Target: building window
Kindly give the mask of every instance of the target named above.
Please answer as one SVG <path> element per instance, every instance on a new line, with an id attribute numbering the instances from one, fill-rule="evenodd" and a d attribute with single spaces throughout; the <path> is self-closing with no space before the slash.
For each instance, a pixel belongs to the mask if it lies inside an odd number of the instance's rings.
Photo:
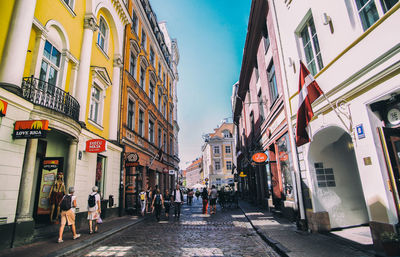
<path id="1" fill-rule="evenodd" d="M 304 53 L 306 58 L 307 66 L 311 74 L 314 75 L 323 68 L 323 63 L 318 39 L 314 23 L 313 18 L 310 18 L 303 29 L 300 34 L 302 40 Z"/>
<path id="2" fill-rule="evenodd" d="M 163 84 L 165 88 L 166 77 L 164 72 L 163 74 Z"/>
<path id="3" fill-rule="evenodd" d="M 152 143 L 154 143 L 154 122 L 150 120 L 149 121 L 149 141 Z"/>
<path id="4" fill-rule="evenodd" d="M 163 104 L 163 108 L 162 112 L 164 117 L 166 118 L 166 105 L 165 100 Z"/>
<path id="5" fill-rule="evenodd" d="M 385 13 L 393 7 L 399 0 L 381 0 L 381 3 L 384 14 Z"/>
<path id="6" fill-rule="evenodd" d="M 336 187 L 336 185 L 333 170 L 332 168 L 323 168 L 323 163 L 314 163 L 314 165 L 316 172 L 318 187 Z"/>
<path id="7" fill-rule="evenodd" d="M 146 50 L 146 35 L 143 29 L 142 31 L 141 46 L 143 50 Z"/>
<path id="8" fill-rule="evenodd" d="M 160 77 L 161 71 L 161 64 L 159 61 L 158 66 L 158 77 Z"/>
<path id="9" fill-rule="evenodd" d="M 256 84 L 258 82 L 259 78 L 259 73 L 257 65 L 256 67 L 255 65 L 254 70 L 256 78 Z"/>
<path id="10" fill-rule="evenodd" d="M 106 173 L 105 175 L 106 169 L 106 157 L 105 157 L 101 155 L 97 155 L 96 171 L 95 182 L 95 186 L 99 187 L 98 188 L 98 192 L 100 195 L 104 195 L 105 191 L 105 181 Z"/>
<path id="11" fill-rule="evenodd" d="M 155 66 L 154 61 L 155 63 L 155 56 L 154 51 L 152 47 L 150 47 L 150 54 L 149 59 L 150 57 L 150 62 L 153 66 L 154 67 Z"/>
<path id="12" fill-rule="evenodd" d="M 167 138 L 166 140 L 167 136 L 166 133 L 164 133 L 163 138 L 163 151 L 166 152 L 167 147 L 166 149 L 167 145 L 166 147 L 166 142 Z"/>
<path id="13" fill-rule="evenodd" d="M 231 146 L 225 146 L 225 153 L 230 154 L 231 152 Z"/>
<path id="14" fill-rule="evenodd" d="M 264 104 L 262 98 L 262 92 L 261 87 L 257 96 L 258 106 L 259 104 L 259 111 L 261 120 L 262 122 L 265 118 L 264 109 Z"/>
<path id="15" fill-rule="evenodd" d="M 139 110 L 139 124 L 138 124 L 139 126 L 138 131 L 139 135 L 143 137 L 144 127 L 144 112 L 141 110 Z"/>
<path id="16" fill-rule="evenodd" d="M 130 59 L 129 72 L 131 76 L 135 78 L 136 64 L 136 57 L 134 53 L 132 51 L 130 55 Z"/>
<path id="17" fill-rule="evenodd" d="M 263 37 L 264 47 L 265 53 L 267 52 L 270 44 L 270 42 L 267 27 L 266 29 L 266 25 L 265 28 L 263 30 Z"/>
<path id="18" fill-rule="evenodd" d="M 128 129 L 133 130 L 134 130 L 134 114 L 135 110 L 134 110 L 135 108 L 134 103 L 130 98 L 128 101 L 128 110 L 127 125 Z"/>
<path id="19" fill-rule="evenodd" d="M 231 132 L 229 130 L 225 130 L 221 133 L 223 133 L 224 138 L 231 138 L 232 136 Z"/>
<path id="20" fill-rule="evenodd" d="M 374 0 L 356 0 L 356 3 L 358 11 L 362 24 L 364 31 L 366 30 L 379 19 L 379 15 Z"/>
<path id="21" fill-rule="evenodd" d="M 142 89 L 144 89 L 145 85 L 145 71 L 143 67 L 141 67 L 140 70 L 140 80 L 139 84 Z"/>
<path id="22" fill-rule="evenodd" d="M 226 168 L 227 170 L 231 170 L 232 168 L 232 162 L 230 161 L 226 161 Z"/>
<path id="23" fill-rule="evenodd" d="M 72 10 L 74 9 L 74 0 L 63 0 L 66 5 Z"/>
<path id="24" fill-rule="evenodd" d="M 45 44 L 42 62 L 40 72 L 39 79 L 40 79 L 38 87 L 43 90 L 50 94 L 53 94 L 55 90 L 55 86 L 57 85 L 57 80 L 60 69 L 60 65 L 61 55 L 59 51 L 48 41 L 46 41 Z"/>
<path id="25" fill-rule="evenodd" d="M 138 18 L 137 17 L 134 10 L 131 12 L 133 12 L 132 15 L 132 31 L 136 33 L 137 33 Z"/>
<path id="26" fill-rule="evenodd" d="M 170 107 L 169 114 L 169 119 L 172 124 L 173 118 L 173 114 L 172 107 Z"/>
<path id="27" fill-rule="evenodd" d="M 162 136 L 162 132 L 160 128 L 158 130 L 158 145 L 161 150 L 162 144 L 161 138 Z"/>
<path id="28" fill-rule="evenodd" d="M 219 188 L 221 187 L 222 183 L 221 184 L 221 179 L 220 178 L 216 178 L 216 187 Z"/>
<path id="29" fill-rule="evenodd" d="M 171 97 L 172 95 L 172 86 L 170 82 L 169 84 L 169 91 Z"/>
<path id="30" fill-rule="evenodd" d="M 169 146 L 170 150 L 169 154 L 172 155 L 173 155 L 173 142 L 172 144 L 173 140 L 171 136 L 170 139 Z"/>
<path id="31" fill-rule="evenodd" d="M 271 104 L 273 104 L 278 97 L 278 91 L 276 79 L 275 72 L 274 64 L 272 60 L 270 64 L 268 69 L 267 70 L 269 86 L 271 99 Z"/>
<path id="32" fill-rule="evenodd" d="M 160 92 L 159 90 L 158 97 L 158 110 L 161 112 L 162 109 L 161 108 L 162 105 L 161 104 L 162 97 L 161 90 Z M 160 90 L 160 86 L 159 89 Z"/>
<path id="33" fill-rule="evenodd" d="M 107 49 L 107 37 L 108 29 L 105 20 L 101 16 L 99 24 L 99 29 L 97 43 L 100 48 L 105 52 L 107 52 L 106 47 Z"/>
<path id="34" fill-rule="evenodd" d="M 221 169 L 220 162 L 221 161 L 215 161 L 214 165 L 215 163 L 214 167 L 215 165 L 215 170 L 220 170 Z"/>
<path id="35" fill-rule="evenodd" d="M 155 93 L 154 95 L 155 91 L 154 93 L 155 87 L 154 89 L 154 85 L 150 80 L 149 93 L 149 97 L 154 104 L 155 100 Z"/>
<path id="36" fill-rule="evenodd" d="M 99 89 L 95 86 L 93 86 L 91 92 L 91 101 L 90 106 L 89 119 L 98 124 L 100 124 L 100 118 L 99 120 L 100 114 L 101 100 L 100 96 L 101 94 Z"/>
<path id="37" fill-rule="evenodd" d="M 219 154 L 220 153 L 219 146 L 215 146 L 213 147 L 214 153 L 215 154 Z"/>

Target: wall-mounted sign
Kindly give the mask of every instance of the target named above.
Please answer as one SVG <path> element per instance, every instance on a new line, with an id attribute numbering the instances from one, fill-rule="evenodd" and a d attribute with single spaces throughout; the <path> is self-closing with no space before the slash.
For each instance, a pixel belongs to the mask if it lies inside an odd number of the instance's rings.
<path id="1" fill-rule="evenodd" d="M 14 127 L 13 138 L 16 139 L 20 139 L 39 138 L 45 138 L 48 127 L 49 121 L 47 120 L 27 120 L 25 121 L 16 121 Z"/>
<path id="2" fill-rule="evenodd" d="M 6 115 L 7 107 L 8 103 L 7 102 L 0 99 L 0 117 L 4 116 Z"/>
<path id="3" fill-rule="evenodd" d="M 164 168 L 163 171 L 163 173 L 169 173 L 169 170 L 166 168 Z"/>
<path id="4" fill-rule="evenodd" d="M 392 125 L 396 125 L 400 124 L 400 112 L 397 108 L 393 108 L 389 110 L 387 114 L 387 119 Z"/>
<path id="5" fill-rule="evenodd" d="M 252 160 L 257 163 L 261 163 L 265 162 L 268 158 L 268 157 L 265 153 L 261 152 L 257 153 L 256 153 L 252 156 Z"/>
<path id="6" fill-rule="evenodd" d="M 357 125 L 356 128 L 357 133 L 358 137 L 358 139 L 366 138 L 365 137 L 365 133 L 363 127 L 363 125 L 361 124 L 359 125 Z"/>
<path id="7" fill-rule="evenodd" d="M 175 170 L 169 170 L 169 175 L 174 175 L 175 174 Z"/>
<path id="8" fill-rule="evenodd" d="M 106 151 L 107 145 L 107 141 L 103 139 L 94 139 L 86 141 L 86 147 L 85 151 L 87 152 L 94 153 L 100 153 Z"/>
<path id="9" fill-rule="evenodd" d="M 126 158 L 125 163 L 125 167 L 135 167 L 139 166 L 139 157 L 137 153 L 129 153 Z"/>
<path id="10" fill-rule="evenodd" d="M 243 170 L 242 172 L 239 173 L 239 176 L 242 177 L 246 177 L 248 175 L 244 174 Z"/>

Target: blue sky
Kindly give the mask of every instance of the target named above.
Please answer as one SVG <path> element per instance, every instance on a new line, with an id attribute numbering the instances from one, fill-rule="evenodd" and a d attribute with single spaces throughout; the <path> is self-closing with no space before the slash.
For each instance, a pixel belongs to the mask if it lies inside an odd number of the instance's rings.
<path id="1" fill-rule="evenodd" d="M 251 0 L 150 0 L 151 5 L 157 16 L 158 21 L 166 21 L 169 33 L 172 38 L 177 38 L 180 55 L 180 61 L 178 67 L 179 76 L 178 89 L 178 122 L 180 127 L 179 140 L 179 156 L 181 160 L 180 167 L 184 169 L 194 159 L 201 156 L 201 147 L 203 143 L 202 134 L 209 133 L 220 124 L 221 120 L 232 116 L 231 105 L 230 101 L 232 92 L 232 87 L 239 77 L 243 51 L 247 29 Z"/>

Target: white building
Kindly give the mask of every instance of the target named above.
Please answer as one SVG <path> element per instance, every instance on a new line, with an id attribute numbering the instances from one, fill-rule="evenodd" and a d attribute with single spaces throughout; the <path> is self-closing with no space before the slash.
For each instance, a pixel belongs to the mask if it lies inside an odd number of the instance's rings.
<path id="1" fill-rule="evenodd" d="M 235 166 L 236 154 L 235 140 L 233 135 L 234 127 L 233 123 L 224 123 L 214 130 L 214 133 L 207 134 L 205 138 L 205 143 L 202 147 L 203 168 L 204 178 L 208 183 L 208 187 L 214 185 L 218 188 L 225 185 L 234 185 L 232 170 L 234 164 Z"/>
<path id="2" fill-rule="evenodd" d="M 400 23 L 400 2 L 385 0 L 370 0 L 366 1 L 354 0 L 338 1 L 303 0 L 299 1 L 269 1 L 269 11 L 274 15 L 276 36 L 279 43 L 280 66 L 284 72 L 283 79 L 286 83 L 286 115 L 291 118 L 291 123 L 295 127 L 298 102 L 299 60 L 305 63 L 326 95 L 336 108 L 338 115 L 322 96 L 313 104 L 314 118 L 311 123 L 313 140 L 292 152 L 294 160 L 299 159 L 300 177 L 304 183 L 302 195 L 309 226 L 313 230 L 326 230 L 363 224 L 369 224 L 375 243 L 381 234 L 377 231 L 393 230 L 395 224 L 399 224 L 400 206 L 399 196 L 400 184 L 399 166 L 400 150 L 400 58 L 400 35 L 397 28 Z M 294 141 L 291 148 L 295 149 Z"/>

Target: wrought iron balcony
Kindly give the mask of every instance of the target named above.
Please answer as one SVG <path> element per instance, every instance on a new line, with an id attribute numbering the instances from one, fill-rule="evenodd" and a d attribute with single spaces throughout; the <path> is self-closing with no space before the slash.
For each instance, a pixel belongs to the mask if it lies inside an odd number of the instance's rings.
<path id="1" fill-rule="evenodd" d="M 22 97 L 36 105 L 39 105 L 64 114 L 78 122 L 79 120 L 79 114 L 80 106 L 77 100 L 68 93 L 61 89 L 45 81 L 33 77 L 23 77 L 22 86 Z"/>

